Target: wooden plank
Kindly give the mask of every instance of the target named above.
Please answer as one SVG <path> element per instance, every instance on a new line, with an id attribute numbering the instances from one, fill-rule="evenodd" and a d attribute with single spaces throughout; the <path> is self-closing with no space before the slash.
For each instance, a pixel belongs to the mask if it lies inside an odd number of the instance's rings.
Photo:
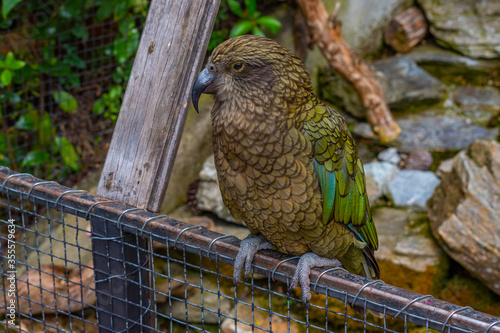
<path id="1" fill-rule="evenodd" d="M 191 0 L 187 1 L 169 0 L 152 0 L 147 19 L 121 108 L 97 191 L 98 195 L 157 212 L 161 206 L 168 183 L 183 128 L 190 99 L 190 91 L 202 64 L 219 5 L 220 0 Z"/>

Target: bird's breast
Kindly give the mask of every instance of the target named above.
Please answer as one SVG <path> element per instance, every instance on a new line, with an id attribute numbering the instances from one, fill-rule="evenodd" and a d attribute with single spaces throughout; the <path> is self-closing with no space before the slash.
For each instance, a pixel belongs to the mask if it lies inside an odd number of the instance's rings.
<path id="1" fill-rule="evenodd" d="M 219 128 L 213 128 L 215 160 L 224 201 L 234 215 L 242 218 L 250 229 L 265 234 L 269 241 L 282 242 L 278 239 L 287 233 L 287 239 L 296 241 L 305 237 L 313 237 L 322 230 L 314 227 L 319 223 L 322 209 L 318 181 L 315 176 L 311 160 L 312 152 L 312 145 L 295 127 L 259 122 L 245 127 L 233 126 L 229 123 Z M 310 230 L 305 232 L 291 236 L 300 230 Z M 244 131 L 250 127 L 254 131 Z M 281 243 L 281 248 L 288 247 Z"/>

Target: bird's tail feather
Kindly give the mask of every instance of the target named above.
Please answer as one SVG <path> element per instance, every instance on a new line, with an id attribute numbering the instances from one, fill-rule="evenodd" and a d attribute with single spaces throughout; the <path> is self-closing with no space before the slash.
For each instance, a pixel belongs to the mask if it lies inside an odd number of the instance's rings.
<path id="1" fill-rule="evenodd" d="M 368 278 L 374 280 L 380 279 L 380 269 L 376 260 L 374 256 L 374 250 L 369 245 L 365 243 L 363 239 L 359 233 L 354 233 L 353 231 L 354 238 L 365 245 L 361 247 L 362 253 L 362 267 L 364 275 Z M 353 308 L 359 315 L 364 315 L 364 308 L 359 306 L 353 306 Z M 383 318 L 383 314 L 372 310 L 368 310 L 370 313 L 379 318 Z"/>
<path id="2" fill-rule="evenodd" d="M 362 249 L 363 253 L 363 258 L 364 260 L 362 264 L 365 275 L 367 277 L 371 279 L 380 279 L 380 270 L 377 262 L 374 256 L 374 251 L 368 246 L 366 246 Z"/>
<path id="3" fill-rule="evenodd" d="M 362 264 L 364 273 L 367 278 L 376 280 L 380 278 L 380 270 L 377 262 L 374 257 L 373 250 L 365 246 L 363 250 L 363 259 L 364 259 Z M 367 310 L 376 317 L 380 318 L 384 317 L 382 313 L 376 312 L 377 311 Z M 354 306 L 353 309 L 357 312 L 362 315 L 364 314 L 364 310 L 362 307 Z"/>

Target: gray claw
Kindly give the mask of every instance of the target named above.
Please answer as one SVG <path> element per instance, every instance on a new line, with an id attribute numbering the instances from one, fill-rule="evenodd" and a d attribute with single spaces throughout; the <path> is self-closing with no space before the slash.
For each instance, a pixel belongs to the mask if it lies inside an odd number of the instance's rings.
<path id="1" fill-rule="evenodd" d="M 241 278 L 241 271 L 244 267 L 245 272 L 245 276 L 251 273 L 251 268 L 255 254 L 262 249 L 272 249 L 273 245 L 267 241 L 267 240 L 263 235 L 255 236 L 250 234 L 246 238 L 242 240 L 239 251 L 235 259 L 234 266 L 234 270 L 233 277 L 235 284 L 239 282 Z"/>
<path id="2" fill-rule="evenodd" d="M 337 259 L 332 259 L 321 257 L 311 252 L 309 252 L 301 256 L 297 265 L 297 268 L 292 280 L 289 291 L 290 290 L 300 285 L 302 292 L 302 298 L 303 302 L 307 303 L 311 299 L 310 286 L 310 279 L 309 277 L 311 269 L 315 267 L 342 267 L 341 262 Z"/>

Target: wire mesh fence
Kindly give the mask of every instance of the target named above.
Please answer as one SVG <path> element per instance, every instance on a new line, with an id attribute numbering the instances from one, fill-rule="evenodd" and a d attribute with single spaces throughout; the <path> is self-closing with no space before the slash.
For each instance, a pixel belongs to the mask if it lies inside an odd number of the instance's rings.
<path id="1" fill-rule="evenodd" d="M 29 0 L 15 3 L 9 15 L 0 22 L 0 61 L 4 64 L 8 62 L 17 64 L 6 69 L 10 74 L 8 79 L 0 79 L 0 110 L 2 117 L 0 128 L 0 163 L 16 170 L 24 169 L 38 176 L 73 183 L 69 176 L 78 177 L 76 173 L 102 164 L 105 157 L 106 146 L 109 142 L 136 51 L 149 4 L 148 0 L 141 1 L 59 0 L 38 1 Z"/>
<path id="2" fill-rule="evenodd" d="M 216 233 L 201 225 L 191 225 L 78 190 L 73 190 L 51 181 L 44 181 L 27 174 L 16 173 L 7 168 L 0 168 L 0 234 L 2 283 L 0 287 L 0 312 L 2 329 L 9 332 L 154 332 L 341 332 L 420 332 L 424 331 L 500 333 L 500 319 L 474 310 L 438 300 L 429 295 L 420 295 L 387 284 L 382 281 L 371 281 L 349 273 L 342 269 L 314 270 L 311 275 L 311 287 L 314 295 L 310 303 L 304 305 L 297 290 L 286 290 L 298 259 L 270 250 L 262 251 L 256 256 L 252 275 L 235 286 L 232 278 L 232 266 L 240 241 L 233 236 Z M 354 304 L 363 310 L 359 314 L 350 308 Z M 374 317 L 369 311 L 379 312 L 382 318 Z"/>

